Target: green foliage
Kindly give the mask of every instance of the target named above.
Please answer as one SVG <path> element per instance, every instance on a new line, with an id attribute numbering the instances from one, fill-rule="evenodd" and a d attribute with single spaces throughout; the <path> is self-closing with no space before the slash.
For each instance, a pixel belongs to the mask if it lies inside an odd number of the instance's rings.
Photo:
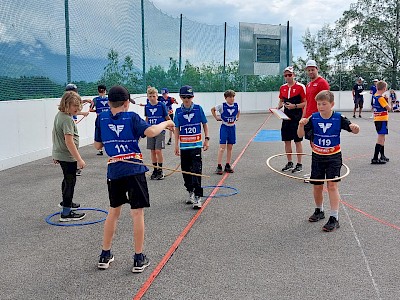
<path id="1" fill-rule="evenodd" d="M 360 72 L 369 74 L 374 73 L 374 77 L 378 77 L 387 81 L 392 88 L 398 88 L 397 80 L 398 76 L 400 48 L 400 2 L 397 0 L 359 0 L 355 3 L 350 5 L 350 9 L 344 12 L 342 17 L 336 23 L 337 39 L 340 41 L 338 57 L 346 60 L 355 68 L 360 66 Z"/>
<path id="2" fill-rule="evenodd" d="M 50 98 L 61 97 L 64 91 L 65 86 L 57 84 L 53 82 L 48 78 L 44 77 L 27 77 L 23 76 L 18 78 L 4 77 L 0 77 L 0 100 L 18 100 L 29 99 Z"/>

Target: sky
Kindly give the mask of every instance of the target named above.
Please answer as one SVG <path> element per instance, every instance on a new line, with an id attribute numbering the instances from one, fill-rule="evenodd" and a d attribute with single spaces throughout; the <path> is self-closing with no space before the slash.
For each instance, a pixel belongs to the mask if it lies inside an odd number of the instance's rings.
<path id="1" fill-rule="evenodd" d="M 187 18 L 196 21 L 213 25 L 218 25 L 227 22 L 227 26 L 232 26 L 239 27 L 239 22 L 255 23 L 279 25 L 279 24 L 286 25 L 288 20 L 293 29 L 293 57 L 305 57 L 306 53 L 304 50 L 300 41 L 307 28 L 314 34 L 325 24 L 329 24 L 334 25 L 335 21 L 339 19 L 344 11 L 349 9 L 351 3 L 356 2 L 356 0 L 279 0 L 170 0 L 152 0 L 153 4 L 165 13 L 175 17 L 179 17 L 181 13 Z"/>

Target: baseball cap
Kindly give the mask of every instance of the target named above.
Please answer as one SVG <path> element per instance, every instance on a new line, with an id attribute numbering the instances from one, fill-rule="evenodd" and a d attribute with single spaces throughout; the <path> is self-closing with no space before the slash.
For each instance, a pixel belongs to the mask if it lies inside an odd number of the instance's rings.
<path id="1" fill-rule="evenodd" d="M 378 82 L 379 80 L 378 79 L 374 79 L 373 82 Z"/>
<path id="2" fill-rule="evenodd" d="M 315 60 L 308 60 L 306 64 L 306 68 L 309 67 L 314 67 L 318 68 L 317 64 Z"/>
<path id="3" fill-rule="evenodd" d="M 73 91 L 77 92 L 78 90 L 77 86 L 74 84 L 71 83 L 69 84 L 65 87 L 65 91 Z"/>
<path id="4" fill-rule="evenodd" d="M 162 88 L 161 90 L 161 94 L 168 94 L 169 92 L 167 88 Z"/>
<path id="5" fill-rule="evenodd" d="M 130 99 L 130 95 L 128 91 L 125 87 L 121 86 L 113 86 L 109 91 L 108 96 L 108 100 L 111 102 L 125 101 Z"/>
<path id="6" fill-rule="evenodd" d="M 363 81 L 365 80 L 360 76 L 358 79 L 358 80 Z"/>
<path id="7" fill-rule="evenodd" d="M 284 72 L 288 71 L 286 72 L 294 73 L 294 71 L 293 66 L 289 66 L 285 68 L 284 71 Z"/>
<path id="8" fill-rule="evenodd" d="M 185 85 L 180 88 L 179 95 L 184 96 L 193 96 L 194 94 L 193 95 L 193 90 L 191 86 Z"/>

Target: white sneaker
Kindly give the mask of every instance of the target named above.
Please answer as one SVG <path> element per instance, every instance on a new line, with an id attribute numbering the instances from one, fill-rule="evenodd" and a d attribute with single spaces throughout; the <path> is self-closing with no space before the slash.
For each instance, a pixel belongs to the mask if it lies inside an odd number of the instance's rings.
<path id="1" fill-rule="evenodd" d="M 310 183 L 309 179 L 310 179 L 311 174 L 306 174 L 302 177 L 304 178 L 304 183 Z"/>
<path id="2" fill-rule="evenodd" d="M 193 203 L 193 209 L 200 209 L 202 206 L 201 197 L 197 196 L 196 195 Z"/>
<path id="3" fill-rule="evenodd" d="M 189 197 L 186 201 L 186 204 L 193 204 L 195 200 L 195 197 L 194 192 L 189 192 Z"/>

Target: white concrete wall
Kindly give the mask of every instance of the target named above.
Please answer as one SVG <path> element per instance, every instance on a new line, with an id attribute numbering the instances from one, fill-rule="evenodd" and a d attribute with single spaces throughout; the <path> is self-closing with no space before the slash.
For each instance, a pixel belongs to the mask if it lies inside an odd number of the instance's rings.
<path id="1" fill-rule="evenodd" d="M 51 155 L 53 122 L 60 99 L 42 99 L 38 100 L 0 101 L 0 110 L 1 114 L 0 123 L 0 171 L 9 168 L 25 163 L 49 156 Z M 254 93 L 237 93 L 235 98 L 239 106 L 242 113 L 248 113 L 267 112 L 269 108 L 276 107 L 278 100 L 278 92 L 256 92 Z M 83 146 L 93 143 L 95 114 L 93 112 L 78 124 L 78 129 L 80 137 L 80 145 Z M 224 101 L 223 93 L 195 93 L 194 102 L 201 105 L 207 115 L 211 115 L 210 111 L 212 107 Z M 338 111 L 348 111 L 352 110 L 353 106 L 351 91 L 335 92 L 335 109 Z M 144 108 L 137 105 L 131 105 L 130 110 L 134 111 L 143 117 Z M 146 99 L 145 95 L 131 95 L 137 103 L 146 103 Z M 370 106 L 370 95 L 365 95 L 365 105 L 368 110 Z M 180 102 L 177 94 L 170 94 L 174 97 Z M 83 111 L 88 111 L 88 105 L 85 105 Z M 84 99 L 88 97 L 81 97 Z"/>

